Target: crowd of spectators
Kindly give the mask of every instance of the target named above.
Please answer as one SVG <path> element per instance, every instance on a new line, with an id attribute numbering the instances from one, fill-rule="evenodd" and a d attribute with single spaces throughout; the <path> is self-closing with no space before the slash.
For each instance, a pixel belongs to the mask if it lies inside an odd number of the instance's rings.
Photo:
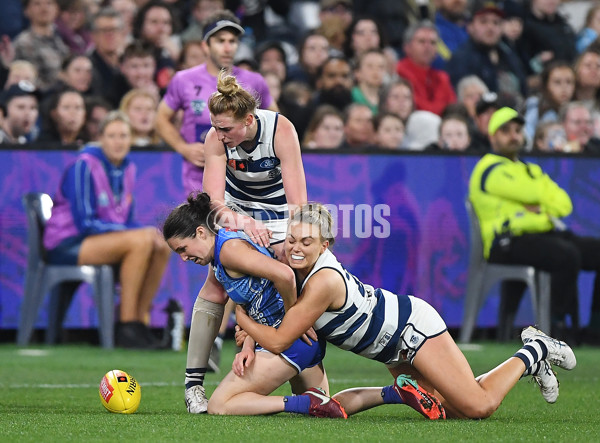
<path id="1" fill-rule="evenodd" d="M 560 10 L 560 0 L 435 0 L 431 1 L 381 0 L 281 0 L 3 0 L 0 30 L 0 143 L 22 144 L 36 142 L 36 148 L 97 141 L 97 124 L 110 110 L 121 109 L 132 120 L 134 147 L 164 146 L 155 124 L 158 106 L 175 72 L 205 63 L 209 55 L 202 44 L 205 21 L 216 12 L 227 8 L 238 17 L 244 30 L 233 64 L 262 74 L 277 108 L 294 123 L 304 149 L 373 149 L 490 152 L 486 123 L 493 112 L 506 104 L 521 111 L 525 119 L 526 150 L 547 152 L 592 153 L 600 152 L 600 2 L 591 2 L 582 29 L 575 29 Z"/>

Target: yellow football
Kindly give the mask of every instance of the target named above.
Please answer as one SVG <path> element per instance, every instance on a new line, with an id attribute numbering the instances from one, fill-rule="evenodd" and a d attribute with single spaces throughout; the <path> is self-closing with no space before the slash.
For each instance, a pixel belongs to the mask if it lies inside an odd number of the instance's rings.
<path id="1" fill-rule="evenodd" d="M 101 402 L 108 411 L 115 413 L 129 414 L 133 413 L 137 410 L 141 400 L 141 387 L 137 381 L 127 373 L 121 370 L 114 369 L 106 373 L 100 382 L 99 391 Z"/>

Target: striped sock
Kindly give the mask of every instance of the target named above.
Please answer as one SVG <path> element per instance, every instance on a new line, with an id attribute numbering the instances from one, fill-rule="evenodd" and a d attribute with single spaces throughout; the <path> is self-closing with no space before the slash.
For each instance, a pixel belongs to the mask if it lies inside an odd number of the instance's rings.
<path id="1" fill-rule="evenodd" d="M 532 340 L 525 345 L 519 350 L 513 356 L 518 358 L 522 360 L 525 365 L 526 370 L 532 367 L 536 363 L 541 361 L 547 358 L 548 352 L 546 345 L 542 341 L 536 340 Z"/>
<path id="2" fill-rule="evenodd" d="M 381 394 L 384 404 L 403 404 L 404 402 L 400 396 L 395 390 L 393 385 L 382 387 Z"/>
<path id="3" fill-rule="evenodd" d="M 522 375 L 521 378 L 532 375 L 537 375 L 542 364 L 541 360 L 538 362 L 534 363 L 531 367 L 527 368 Z"/>
<path id="4" fill-rule="evenodd" d="M 197 385 L 203 386 L 203 384 L 206 372 L 206 368 L 186 368 L 185 381 L 185 385 L 186 389 L 190 388 Z"/>
<path id="5" fill-rule="evenodd" d="M 284 396 L 284 411 L 287 412 L 294 413 L 309 414 L 310 402 L 310 397 L 307 395 L 298 395 L 296 396 Z"/>

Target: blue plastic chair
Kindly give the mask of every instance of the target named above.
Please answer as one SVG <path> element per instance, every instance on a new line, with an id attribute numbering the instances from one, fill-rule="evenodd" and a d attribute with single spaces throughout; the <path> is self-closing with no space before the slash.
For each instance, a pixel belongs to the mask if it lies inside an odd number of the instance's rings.
<path id="1" fill-rule="evenodd" d="M 53 202 L 48 194 L 31 192 L 22 197 L 27 217 L 28 235 L 28 258 L 24 292 L 17 335 L 17 344 L 22 347 L 29 343 L 40 310 L 46 295 L 50 293 L 48 309 L 48 326 L 46 332 L 46 344 L 55 343 L 67 308 L 73 294 L 81 282 L 85 282 L 92 286 L 98 313 L 100 342 L 103 348 L 114 348 L 114 304 L 115 288 L 114 271 L 111 265 L 90 266 L 64 265 L 56 265 L 46 262 L 46 252 L 43 245 L 43 234 L 46 222 L 50 218 Z"/>

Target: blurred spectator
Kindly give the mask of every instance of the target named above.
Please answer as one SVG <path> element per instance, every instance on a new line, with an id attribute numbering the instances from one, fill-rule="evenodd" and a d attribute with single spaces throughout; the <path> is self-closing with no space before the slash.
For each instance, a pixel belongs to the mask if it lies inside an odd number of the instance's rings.
<path id="1" fill-rule="evenodd" d="M 125 46 L 126 36 L 123 19 L 117 11 L 111 8 L 103 8 L 93 17 L 91 25 L 92 38 L 95 48 L 90 55 L 93 67 L 93 89 L 105 93 L 111 90 L 114 86 L 119 75 L 119 58 Z M 114 103 L 115 108 L 118 104 Z"/>
<path id="2" fill-rule="evenodd" d="M 370 49 L 360 54 L 354 71 L 354 76 L 356 85 L 352 89 L 352 98 L 354 103 L 364 104 L 369 107 L 374 115 L 378 114 L 379 97 L 384 80 L 386 60 L 382 50 L 378 49 Z"/>
<path id="3" fill-rule="evenodd" d="M 191 10 L 192 16 L 189 25 L 181 34 L 181 39 L 184 44 L 191 41 L 202 41 L 203 36 L 202 31 L 202 23 L 212 14 L 225 8 L 224 0 L 191 0 Z"/>
<path id="4" fill-rule="evenodd" d="M 263 77 L 266 83 L 273 101 L 279 106 L 282 90 L 282 82 L 277 74 L 270 71 L 268 71 L 263 74 Z"/>
<path id="5" fill-rule="evenodd" d="M 565 129 L 567 139 L 567 143 L 564 148 L 564 152 L 581 153 L 600 153 L 600 139 L 594 137 L 594 131 L 592 115 L 587 105 L 582 102 L 570 102 L 564 106 L 561 112 L 562 122 Z"/>
<path id="6" fill-rule="evenodd" d="M 558 11 L 560 0 L 531 0 L 524 16 L 523 31 L 519 44 L 525 58 L 524 63 L 530 74 L 540 74 L 544 63 L 550 60 L 561 60 L 572 62 L 576 54 L 575 44 L 576 38 L 573 30 L 565 18 Z"/>
<path id="7" fill-rule="evenodd" d="M 409 26 L 404 36 L 404 51 L 407 56 L 398 62 L 397 69 L 399 76 L 408 80 L 412 86 L 416 109 L 429 111 L 440 115 L 447 105 L 456 101 L 456 97 L 447 72 L 431 68 L 432 63 L 436 56 L 438 37 L 437 29 L 431 21 L 427 20 Z"/>
<path id="8" fill-rule="evenodd" d="M 329 42 L 326 37 L 317 31 L 310 31 L 303 36 L 298 45 L 298 52 L 299 58 L 298 63 L 289 67 L 288 72 L 288 81 L 299 81 L 308 84 L 311 88 L 315 88 L 318 69 L 329 56 Z"/>
<path id="9" fill-rule="evenodd" d="M 351 24 L 353 16 L 353 0 L 320 0 L 320 6 L 319 19 L 323 27 L 327 27 L 333 22 L 339 21 L 342 27 L 342 31 L 345 31 Z"/>
<path id="10" fill-rule="evenodd" d="M 346 108 L 344 112 L 344 141 L 341 147 L 345 149 L 364 148 L 374 144 L 374 129 L 373 114 L 371 110 L 368 106 L 356 103 L 353 103 Z"/>
<path id="11" fill-rule="evenodd" d="M 399 115 L 387 111 L 386 113 L 378 114 L 375 119 L 376 144 L 378 148 L 396 150 L 400 149 L 404 138 L 405 132 L 404 122 L 402 120 Z"/>
<path id="12" fill-rule="evenodd" d="M 38 141 L 45 142 L 68 144 L 81 144 L 88 140 L 85 131 L 86 110 L 83 95 L 74 89 L 66 89 L 50 96 L 44 104 L 42 119 L 42 128 Z"/>
<path id="13" fill-rule="evenodd" d="M 9 40 L 14 39 L 18 34 L 24 30 L 25 26 L 25 18 L 23 12 L 23 0 L 2 0 L 2 14 L 0 14 L 0 37 L 4 38 L 5 37 Z"/>
<path id="14" fill-rule="evenodd" d="M 67 88 L 72 88 L 78 91 L 84 95 L 94 95 L 91 87 L 92 83 L 92 65 L 90 57 L 83 55 L 72 54 L 65 59 L 62 64 L 61 71 L 56 82 L 46 91 L 45 96 L 49 96 L 58 91 Z"/>
<path id="15" fill-rule="evenodd" d="M 9 66 L 8 76 L 4 85 L 4 89 L 8 89 L 12 85 L 17 83 L 22 80 L 28 81 L 34 85 L 38 84 L 37 83 L 37 70 L 34 65 L 30 62 L 25 60 L 14 60 Z"/>
<path id="16" fill-rule="evenodd" d="M 287 56 L 282 44 L 276 41 L 268 41 L 259 45 L 256 49 L 254 56 L 255 59 L 258 64 L 258 70 L 263 76 L 268 72 L 276 75 L 279 79 L 281 83 L 285 82 L 287 77 Z"/>
<path id="17" fill-rule="evenodd" d="M 312 106 L 311 101 L 314 91 L 305 83 L 294 81 L 289 81 L 281 86 L 281 95 L 278 104 L 281 113 L 293 122 L 296 128 L 300 140 L 302 140 L 307 126 L 315 111 Z"/>
<path id="18" fill-rule="evenodd" d="M 435 0 L 436 11 L 434 22 L 439 35 L 437 46 L 438 57 L 434 61 L 432 66 L 436 69 L 444 69 L 446 64 L 453 54 L 462 44 L 468 40 L 468 34 L 466 29 L 467 17 L 467 0 Z"/>
<path id="19" fill-rule="evenodd" d="M 344 139 L 344 129 L 343 114 L 335 107 L 328 105 L 322 105 L 316 109 L 311 120 L 308 125 L 303 142 L 302 147 L 306 149 L 334 149 L 340 147 Z"/>
<path id="20" fill-rule="evenodd" d="M 15 51 L 14 46 L 8 35 L 0 35 L 0 85 L 3 87 L 5 84 L 8 76 L 10 64 L 14 61 L 15 57 Z"/>
<path id="21" fill-rule="evenodd" d="M 482 95 L 476 106 L 475 125 L 471 134 L 472 146 L 473 149 L 480 152 L 488 152 L 491 150 L 491 146 L 488 135 L 488 126 L 491 115 L 501 107 L 498 102 L 498 95 L 492 92 L 489 92 Z"/>
<path id="22" fill-rule="evenodd" d="M 138 4 L 133 0 L 109 0 L 108 3 L 112 9 L 116 10 L 121 18 L 123 23 L 123 32 L 125 36 L 126 43 L 130 43 L 133 38 L 133 22 L 138 9 Z"/>
<path id="23" fill-rule="evenodd" d="M 258 62 L 257 64 L 254 58 L 244 58 L 239 60 L 238 60 L 233 64 L 236 66 L 242 69 L 253 72 L 258 72 Z"/>
<path id="24" fill-rule="evenodd" d="M 346 36 L 343 48 L 344 54 L 351 61 L 356 62 L 361 54 L 371 49 L 383 49 L 385 46 L 385 40 L 380 26 L 373 18 L 363 16 L 354 18 L 352 22 L 346 31 Z"/>
<path id="25" fill-rule="evenodd" d="M 470 148 L 471 139 L 470 139 L 468 121 L 463 116 L 456 114 L 450 114 L 442 118 L 439 131 L 439 146 L 441 150 L 456 151 L 464 151 Z"/>
<path id="26" fill-rule="evenodd" d="M 402 147 L 404 149 L 421 151 L 438 140 L 439 130 L 441 119 L 439 116 L 429 111 L 417 110 L 410 114 L 406 126 L 405 135 Z"/>
<path id="27" fill-rule="evenodd" d="M 532 150 L 538 152 L 565 152 L 566 142 L 567 144 L 566 133 L 564 127 L 560 122 L 546 121 L 537 125 L 534 136 Z"/>
<path id="28" fill-rule="evenodd" d="M 576 49 L 579 54 L 589 47 L 590 44 L 597 40 L 600 35 L 600 3 L 597 2 L 591 6 L 586 15 L 584 28 L 580 32 L 577 37 L 576 44 Z"/>
<path id="29" fill-rule="evenodd" d="M 362 15 L 367 14 L 373 17 L 380 25 L 386 36 L 387 42 L 394 47 L 401 48 L 403 44 L 403 36 L 405 31 L 410 24 L 429 18 L 432 14 L 430 10 L 432 2 L 425 0 L 354 0 L 354 11 L 355 15 Z"/>
<path id="30" fill-rule="evenodd" d="M 25 144 L 32 140 L 26 136 L 31 134 L 34 129 L 39 113 L 38 92 L 33 83 L 26 80 L 21 80 L 0 93 L 0 109 L 1 113 L 0 124 L 0 144 L 4 143 L 9 144 Z"/>
<path id="31" fill-rule="evenodd" d="M 490 91 L 480 78 L 474 75 L 473 75 L 462 78 L 459 82 L 456 89 L 458 102 L 464 105 L 469 115 L 474 120 L 476 116 L 476 106 L 483 94 L 484 94 Z"/>
<path id="32" fill-rule="evenodd" d="M 109 96 L 108 97 L 116 108 L 124 95 L 130 90 L 136 88 L 143 89 L 159 98 L 159 89 L 154 81 L 155 63 L 154 52 L 153 47 L 140 41 L 135 41 L 126 47 L 120 59 L 120 74 L 117 78 Z"/>
<path id="33" fill-rule="evenodd" d="M 478 75 L 490 90 L 502 96 L 517 97 L 527 97 L 527 83 L 524 69 L 518 56 L 507 46 L 501 42 L 502 32 L 501 26 L 504 13 L 495 3 L 485 3 L 480 0 L 475 0 L 471 10 L 471 19 L 467 27 L 469 38 L 463 45 L 454 52 L 451 60 L 447 63 L 446 68 L 455 87 L 461 79 L 469 75 Z"/>
<path id="34" fill-rule="evenodd" d="M 92 47 L 92 39 L 87 24 L 88 11 L 86 0 L 59 0 L 59 13 L 55 23 L 57 32 L 68 47 L 71 53 L 81 55 L 86 54 Z"/>
<path id="35" fill-rule="evenodd" d="M 156 130 L 156 118 L 158 102 L 155 96 L 142 89 L 132 89 L 122 98 L 119 109 L 128 116 L 131 126 L 132 134 L 132 146 L 138 147 L 142 147 L 150 145 L 156 145 L 160 143 L 160 138 Z"/>
<path id="36" fill-rule="evenodd" d="M 113 108 L 111 104 L 101 96 L 89 96 L 84 98 L 86 113 L 85 132 L 89 141 L 94 142 L 98 141 L 100 137 L 100 124 L 106 116 Z"/>
<path id="37" fill-rule="evenodd" d="M 337 56 L 331 56 L 320 67 L 316 84 L 317 88 L 313 103 L 313 107 L 323 104 L 329 104 L 335 107 L 342 112 L 352 101 L 351 89 L 353 85 L 353 81 L 351 67 L 349 61 L 343 57 Z"/>
<path id="38" fill-rule="evenodd" d="M 183 47 L 181 52 L 180 57 L 178 64 L 178 70 L 188 69 L 200 65 L 206 61 L 206 55 L 203 49 L 202 41 L 198 41 L 190 40 L 185 43 Z"/>
<path id="39" fill-rule="evenodd" d="M 68 56 L 70 51 L 56 31 L 54 23 L 59 11 L 57 0 L 24 0 L 24 12 L 30 23 L 29 27 L 18 35 L 14 41 L 15 58 L 30 61 L 38 68 L 38 86 L 42 91 L 48 88 L 57 80 L 62 60 Z"/>
<path id="40" fill-rule="evenodd" d="M 575 96 L 575 100 L 584 102 L 592 112 L 592 116 L 594 120 L 595 134 L 600 136 L 600 53 L 598 48 L 594 44 L 584 51 L 578 58 L 575 64 L 576 81 Z"/>
<path id="41" fill-rule="evenodd" d="M 414 110 L 414 103 L 412 87 L 410 83 L 407 80 L 399 78 L 393 81 L 388 85 L 383 88 L 382 87 L 379 104 L 379 113 L 391 112 L 399 115 L 405 124 L 407 121 L 410 115 Z"/>
<path id="42" fill-rule="evenodd" d="M 528 98 L 525 104 L 525 113 L 524 117 L 525 121 L 524 131 L 530 146 L 532 143 L 537 125 L 541 122 L 552 121 L 554 122 L 559 121 L 559 112 L 561 107 L 572 100 L 575 92 L 575 73 L 570 64 L 564 61 L 557 60 L 549 63 L 545 68 L 541 75 L 541 90 L 539 96 L 533 96 Z"/>
<path id="43" fill-rule="evenodd" d="M 66 168 L 54 199 L 54 205 L 44 233 L 44 244 L 48 252 L 48 261 L 55 264 L 86 265 L 112 264 L 119 265 L 120 300 L 119 319 L 115 336 L 117 346 L 129 348 L 157 348 L 157 341 L 145 324 L 149 319 L 152 303 L 160 285 L 171 252 L 154 227 L 141 227 L 134 219 L 134 189 L 136 168 L 129 157 L 131 138 L 131 130 L 127 118 L 117 111 L 107 115 L 100 128 L 100 145 L 86 145 L 75 161 Z"/>
<path id="44" fill-rule="evenodd" d="M 152 48 L 155 64 L 154 80 L 160 91 L 166 89 L 169 82 L 175 71 L 176 65 L 181 49 L 180 41 L 173 35 L 177 31 L 178 25 L 175 21 L 175 16 L 170 5 L 162 0 L 150 0 L 139 9 L 134 19 L 133 26 L 133 37 L 138 40 L 147 44 Z"/>

